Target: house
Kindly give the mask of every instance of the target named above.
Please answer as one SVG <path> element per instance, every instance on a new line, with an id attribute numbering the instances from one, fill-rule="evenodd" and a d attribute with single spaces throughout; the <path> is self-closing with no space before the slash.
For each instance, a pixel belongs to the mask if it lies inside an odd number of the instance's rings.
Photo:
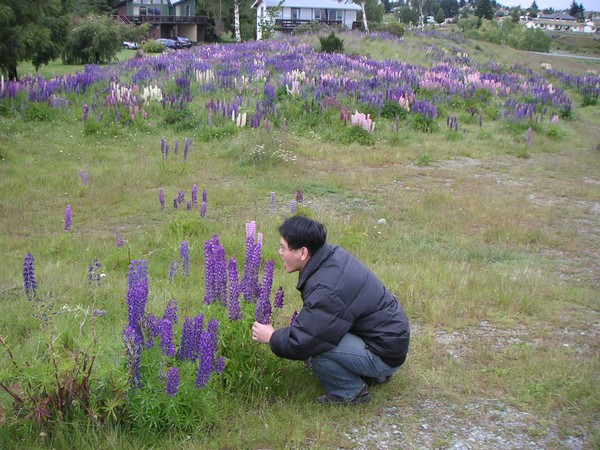
<path id="1" fill-rule="evenodd" d="M 152 26 L 149 32 L 150 38 L 168 38 L 178 36 L 186 37 L 194 42 L 203 42 L 208 21 L 207 16 L 196 16 L 196 0 L 118 0 L 116 6 L 118 12 L 117 20 L 126 24 L 132 23 L 137 24 L 150 23 Z"/>
<path id="2" fill-rule="evenodd" d="M 357 13 L 361 10 L 360 6 L 349 0 L 345 1 L 327 0 L 256 0 L 252 6 L 257 12 L 257 21 L 256 36 L 259 41 L 263 36 L 263 26 L 273 26 L 284 32 L 290 32 L 299 25 L 314 22 L 320 22 L 330 24 L 339 24 L 351 29 L 361 25 L 357 20 Z"/>
<path id="3" fill-rule="evenodd" d="M 545 31 L 566 31 L 573 32 L 596 33 L 598 30 L 598 26 L 592 21 L 582 22 L 578 22 L 575 17 L 565 13 L 557 13 L 550 15 L 541 15 L 540 17 L 528 20 L 525 24 L 526 28 L 541 29 Z"/>

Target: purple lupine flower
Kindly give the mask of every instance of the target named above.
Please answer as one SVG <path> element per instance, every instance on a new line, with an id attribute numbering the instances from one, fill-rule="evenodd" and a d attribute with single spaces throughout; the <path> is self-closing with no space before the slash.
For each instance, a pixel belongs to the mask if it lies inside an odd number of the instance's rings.
<path id="1" fill-rule="evenodd" d="M 173 261 L 171 264 L 169 274 L 169 280 L 172 281 L 176 273 L 179 264 L 177 261 Z"/>
<path id="2" fill-rule="evenodd" d="M 160 319 L 156 317 L 152 314 L 148 314 L 145 319 L 144 329 L 145 329 L 147 339 L 145 343 L 145 348 L 152 348 L 154 345 L 154 338 L 159 336 L 160 332 Z"/>
<path id="3" fill-rule="evenodd" d="M 200 214 L 201 218 L 205 218 L 206 214 L 207 206 L 207 202 L 205 201 L 203 201 L 201 205 Z"/>
<path id="4" fill-rule="evenodd" d="M 255 317 L 256 321 L 262 324 L 269 324 L 272 311 L 270 299 L 270 295 L 273 281 L 274 260 L 269 260 L 265 265 L 263 283 L 261 284 L 259 298 L 256 309 Z"/>
<path id="5" fill-rule="evenodd" d="M 89 112 L 89 106 L 87 103 L 83 105 L 83 121 L 85 122 L 87 120 Z"/>
<path id="6" fill-rule="evenodd" d="M 140 370 L 141 354 L 140 336 L 136 332 L 133 327 L 127 325 L 123 331 L 128 367 L 128 375 L 131 387 L 140 388 L 142 387 Z"/>
<path id="7" fill-rule="evenodd" d="M 166 141 L 164 137 L 162 137 L 161 140 L 161 153 L 163 160 L 166 159 L 166 155 L 165 151 L 166 145 Z"/>
<path id="8" fill-rule="evenodd" d="M 92 315 L 97 317 L 101 317 L 106 315 L 106 310 L 99 309 L 95 309 L 92 311 Z"/>
<path id="9" fill-rule="evenodd" d="M 86 167 L 85 170 L 80 169 L 79 171 L 79 175 L 81 183 L 83 186 L 87 186 L 89 181 L 89 178 L 88 167 Z"/>
<path id="10" fill-rule="evenodd" d="M 117 232 L 115 235 L 116 242 L 116 246 L 119 248 L 121 248 L 124 246 L 124 242 L 121 235 Z"/>
<path id="11" fill-rule="evenodd" d="M 164 190 L 163 188 L 159 188 L 159 201 L 161 206 L 161 210 L 164 210 L 165 208 L 165 201 Z"/>
<path id="12" fill-rule="evenodd" d="M 196 334 L 196 318 L 191 318 L 185 317 L 182 329 L 181 346 L 180 345 L 179 360 L 188 360 L 193 361 L 197 358 L 198 338 Z"/>
<path id="13" fill-rule="evenodd" d="M 71 205 L 67 204 L 65 209 L 64 226 L 65 231 L 69 231 L 71 230 L 72 220 L 72 212 Z"/>
<path id="14" fill-rule="evenodd" d="M 270 207 L 271 211 L 274 211 L 275 209 L 275 202 L 276 198 L 275 196 L 275 192 L 271 192 L 270 197 Z"/>
<path id="15" fill-rule="evenodd" d="M 184 276 L 189 276 L 190 261 L 189 260 L 189 248 L 188 243 L 187 241 L 183 241 L 181 242 L 180 251 L 180 260 L 183 268 Z"/>
<path id="16" fill-rule="evenodd" d="M 251 221 L 246 223 L 246 236 L 247 240 L 250 236 L 254 242 L 256 239 L 256 221 Z"/>
<path id="17" fill-rule="evenodd" d="M 143 345 L 142 322 L 145 315 L 145 310 L 148 297 L 148 272 L 146 260 L 134 260 L 130 262 L 129 271 L 129 288 L 127 293 L 128 317 L 128 325 L 132 327 L 136 334 L 140 339 Z"/>
<path id="18" fill-rule="evenodd" d="M 178 308 L 175 299 L 171 299 L 167 305 L 164 312 L 163 319 L 165 319 L 169 320 L 173 323 L 178 323 Z"/>
<path id="19" fill-rule="evenodd" d="M 199 367 L 196 381 L 196 385 L 199 389 L 203 387 L 208 383 L 213 368 L 214 348 L 212 344 L 212 338 L 211 334 L 208 330 L 202 332 L 199 343 Z"/>
<path id="20" fill-rule="evenodd" d="M 214 369 L 213 367 L 214 372 L 219 373 L 223 373 L 226 365 L 226 362 L 224 357 L 216 357 L 214 363 Z"/>
<path id="21" fill-rule="evenodd" d="M 297 203 L 295 199 L 293 201 L 292 199 L 290 206 L 290 210 L 292 214 L 296 214 L 297 208 Z"/>
<path id="22" fill-rule="evenodd" d="M 167 376 L 166 393 L 172 397 L 176 395 L 179 389 L 179 367 L 170 367 Z"/>
<path id="23" fill-rule="evenodd" d="M 207 191 L 205 187 L 202 192 L 202 202 L 207 203 Z"/>
<path id="24" fill-rule="evenodd" d="M 229 319 L 231 321 L 242 320 L 242 315 L 239 297 L 240 292 L 239 285 L 239 278 L 236 259 L 230 258 L 228 266 L 229 290 L 229 301 L 228 305 Z"/>
<path id="25" fill-rule="evenodd" d="M 176 355 L 176 351 L 175 346 L 173 340 L 173 325 L 170 319 L 162 319 L 159 323 L 160 339 L 161 347 L 163 355 L 167 357 L 173 357 Z"/>
<path id="26" fill-rule="evenodd" d="M 259 293 L 259 274 L 261 262 L 261 255 L 262 247 L 260 239 L 262 235 L 258 234 L 259 239 L 257 243 L 251 235 L 247 235 L 246 244 L 246 258 L 243 277 L 240 290 L 243 292 L 244 297 L 247 302 L 254 302 L 258 299 Z M 247 227 L 247 232 L 253 233 L 251 225 L 249 230 Z"/>
<path id="27" fill-rule="evenodd" d="M 297 310 L 292 314 L 290 321 L 290 326 L 293 325 L 293 324 L 298 316 L 298 314 L 299 314 Z"/>
<path id="28" fill-rule="evenodd" d="M 218 235 L 214 235 L 213 238 L 205 243 L 205 260 L 206 286 L 205 303 L 210 304 L 219 299 L 225 307 L 227 300 L 227 265 L 225 251 L 219 241 Z"/>
<path id="29" fill-rule="evenodd" d="M 176 141 L 175 144 L 174 150 L 174 154 L 177 156 L 178 155 L 179 145 L 179 141 Z"/>
<path id="30" fill-rule="evenodd" d="M 184 162 L 188 162 L 187 161 L 189 149 L 190 144 L 191 146 L 192 141 L 191 139 L 186 138 L 185 142 L 184 153 Z"/>
<path id="31" fill-rule="evenodd" d="M 279 286 L 277 293 L 276 293 L 273 306 L 276 308 L 283 308 L 284 304 L 284 291 L 282 286 Z"/>
<path id="32" fill-rule="evenodd" d="M 173 203 L 174 209 L 178 209 L 178 199 L 176 196 L 173 200 Z"/>
<path id="33" fill-rule="evenodd" d="M 184 190 L 180 190 L 178 191 L 177 202 L 178 204 L 182 204 L 185 203 L 185 194 Z"/>
<path id="34" fill-rule="evenodd" d="M 198 186 L 195 182 L 192 187 L 191 194 L 191 198 L 192 198 L 191 202 L 193 207 L 197 206 L 198 202 Z"/>
<path id="35" fill-rule="evenodd" d="M 90 286 L 94 283 L 99 286 L 101 282 L 101 275 L 102 274 L 98 273 L 102 266 L 98 259 L 94 258 L 89 267 L 88 274 L 88 283 Z"/>
<path id="36" fill-rule="evenodd" d="M 23 275 L 25 292 L 28 300 L 34 300 L 37 296 L 37 284 L 35 278 L 34 258 L 31 253 L 27 253 L 23 263 Z"/>

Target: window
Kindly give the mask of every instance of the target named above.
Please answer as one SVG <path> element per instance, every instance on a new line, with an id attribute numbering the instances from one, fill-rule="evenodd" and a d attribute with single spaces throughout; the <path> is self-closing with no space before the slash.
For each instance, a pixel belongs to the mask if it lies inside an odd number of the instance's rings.
<path id="1" fill-rule="evenodd" d="M 190 6 L 191 5 L 186 5 L 185 8 L 185 16 L 188 17 L 191 15 Z"/>
<path id="2" fill-rule="evenodd" d="M 326 18 L 326 14 L 324 9 L 315 9 L 314 12 L 314 19 L 317 20 L 325 20 Z"/>
<path id="3" fill-rule="evenodd" d="M 333 21 L 334 20 L 339 21 L 343 21 L 343 10 L 335 10 L 334 15 Z"/>
<path id="4" fill-rule="evenodd" d="M 291 8 L 291 18 L 292 20 L 296 20 L 300 19 L 300 8 Z"/>

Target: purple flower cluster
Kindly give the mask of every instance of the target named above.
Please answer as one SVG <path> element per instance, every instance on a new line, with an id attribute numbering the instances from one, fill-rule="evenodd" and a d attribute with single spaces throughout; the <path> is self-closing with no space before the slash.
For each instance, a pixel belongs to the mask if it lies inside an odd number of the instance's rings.
<path id="1" fill-rule="evenodd" d="M 240 289 L 244 297 L 247 302 L 255 302 L 258 300 L 259 292 L 259 274 L 261 263 L 262 243 L 260 240 L 256 240 L 252 233 L 247 233 L 244 273 Z"/>
<path id="2" fill-rule="evenodd" d="M 183 328 L 179 355 L 179 359 L 185 361 L 190 361 L 194 362 L 198 360 L 200 338 L 203 330 L 204 322 L 204 316 L 200 313 L 192 318 L 184 318 Z"/>
<path id="3" fill-rule="evenodd" d="M 141 335 L 136 332 L 132 326 L 127 325 L 123 331 L 124 340 L 125 344 L 126 356 L 128 364 L 128 376 L 131 386 L 135 388 L 141 388 L 142 386 L 140 369 L 141 361 L 141 353 L 142 349 L 141 340 Z"/>
<path id="4" fill-rule="evenodd" d="M 209 322 L 206 330 L 201 333 L 199 344 L 199 359 L 200 359 L 197 378 L 196 381 L 196 386 L 200 388 L 206 386 L 213 372 L 221 373 L 224 370 L 225 364 L 224 358 L 217 356 L 218 339 L 219 325 L 217 320 L 213 318 Z"/>
<path id="5" fill-rule="evenodd" d="M 234 258 L 230 258 L 228 266 L 229 290 L 229 301 L 228 305 L 229 319 L 231 321 L 242 320 L 242 315 L 240 303 L 240 294 L 239 277 L 237 263 Z"/>
<path id="6" fill-rule="evenodd" d="M 161 210 L 164 210 L 165 208 L 165 201 L 164 190 L 163 188 L 159 188 L 159 192 L 158 197 L 159 195 L 159 201 L 161 206 Z"/>
<path id="7" fill-rule="evenodd" d="M 98 286 L 101 284 L 101 274 L 99 273 L 102 266 L 100 262 L 97 258 L 94 258 L 89 267 L 88 274 L 88 283 L 91 287 L 94 284 Z"/>
<path id="8" fill-rule="evenodd" d="M 70 204 L 67 204 L 65 209 L 64 220 L 64 227 L 65 231 L 69 231 L 71 230 L 72 222 L 72 209 Z"/>
<path id="9" fill-rule="evenodd" d="M 187 241 L 183 241 L 181 242 L 180 251 L 180 258 L 182 269 L 183 267 L 184 276 L 189 276 L 190 263 L 189 256 L 189 246 Z"/>
<path id="10" fill-rule="evenodd" d="M 145 310 L 148 297 L 148 275 L 147 262 L 144 260 L 134 260 L 130 262 L 129 271 L 129 280 L 128 278 L 129 287 L 126 298 L 128 307 L 128 324 L 143 343 L 142 325 L 145 314 Z"/>
<path id="11" fill-rule="evenodd" d="M 23 275 L 25 292 L 28 300 L 34 300 L 37 296 L 37 284 L 35 278 L 34 256 L 30 253 L 27 253 L 23 263 Z"/>
<path id="12" fill-rule="evenodd" d="M 124 242 L 121 235 L 117 232 L 115 235 L 116 245 L 118 248 L 122 248 L 124 246 Z"/>
<path id="13" fill-rule="evenodd" d="M 276 293 L 273 306 L 280 309 L 284 307 L 284 290 L 282 286 L 279 286 L 278 290 Z"/>
<path id="14" fill-rule="evenodd" d="M 204 301 L 207 305 L 219 300 L 223 305 L 226 305 L 227 299 L 227 280 L 226 259 L 225 250 L 222 246 L 219 241 L 218 235 L 214 235 L 211 239 L 205 242 L 204 251 L 205 249 L 205 269 L 206 289 Z"/>
<path id="15" fill-rule="evenodd" d="M 159 323 L 160 340 L 162 352 L 165 357 L 175 357 L 176 353 L 175 345 L 173 339 L 173 323 L 167 318 L 163 318 Z"/>
<path id="16" fill-rule="evenodd" d="M 274 260 L 268 260 L 265 265 L 263 281 L 260 287 L 260 293 L 255 314 L 255 320 L 260 323 L 265 324 L 269 324 L 272 312 L 270 297 L 272 288 L 274 267 Z"/>
<path id="17" fill-rule="evenodd" d="M 170 396 L 174 396 L 178 393 L 179 389 L 179 367 L 170 367 L 167 374 L 166 393 Z"/>
<path id="18" fill-rule="evenodd" d="M 191 202 L 193 207 L 197 206 L 198 202 L 198 186 L 195 182 L 195 184 L 193 184 L 191 194 L 192 200 Z"/>
<path id="19" fill-rule="evenodd" d="M 171 322 L 175 324 L 178 323 L 178 308 L 175 299 L 171 299 L 167 305 L 164 312 L 163 319 L 169 320 Z"/>
<path id="20" fill-rule="evenodd" d="M 79 170 L 79 175 L 80 181 L 83 186 L 87 186 L 89 181 L 89 177 L 88 168 L 87 166 L 84 170 L 82 169 Z"/>

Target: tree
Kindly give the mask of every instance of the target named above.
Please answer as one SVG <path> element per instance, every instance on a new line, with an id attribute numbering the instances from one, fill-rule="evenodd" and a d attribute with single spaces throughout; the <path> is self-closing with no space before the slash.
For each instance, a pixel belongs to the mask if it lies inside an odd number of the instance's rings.
<path id="1" fill-rule="evenodd" d="M 529 12 L 531 18 L 532 17 L 537 17 L 538 13 L 539 13 L 539 9 L 535 0 L 534 0 L 530 7 L 529 7 L 527 11 Z"/>
<path id="2" fill-rule="evenodd" d="M 116 54 L 120 50 L 122 33 L 121 26 L 109 16 L 83 18 L 76 28 L 72 30 L 64 50 L 63 57 L 63 61 L 68 64 L 83 64 L 106 63 L 110 62 L 116 59 Z"/>
<path id="3" fill-rule="evenodd" d="M 37 69 L 60 55 L 64 43 L 68 35 L 70 20 L 67 13 L 71 7 L 70 0 L 46 0 L 42 1 L 20 0 L 0 0 L 0 72 L 7 75 L 10 80 L 18 80 L 17 67 L 20 62 L 31 61 Z"/>
<path id="4" fill-rule="evenodd" d="M 396 16 L 399 22 L 407 25 L 411 25 L 415 26 L 419 24 L 419 16 L 417 12 L 407 6 L 401 6 L 397 11 Z"/>
<path id="5" fill-rule="evenodd" d="M 457 16 L 459 11 L 459 5 L 457 0 L 442 0 L 440 4 L 440 5 L 443 9 L 446 17 L 448 18 L 452 18 Z"/>
<path id="6" fill-rule="evenodd" d="M 435 16 L 435 19 L 436 23 L 441 24 L 445 21 L 445 15 L 444 10 L 440 7 L 437 12 Z"/>
<path id="7" fill-rule="evenodd" d="M 475 15 L 481 19 L 493 20 L 494 16 L 494 10 L 492 4 L 490 0 L 479 0 L 476 7 L 475 11 Z"/>
<path id="8" fill-rule="evenodd" d="M 110 0 L 76 0 L 76 4 L 73 10 L 73 14 L 80 17 L 85 17 L 89 15 L 95 15 L 112 14 L 114 10 Z"/>
<path id="9" fill-rule="evenodd" d="M 511 10 L 510 15 L 513 23 L 519 23 L 521 14 L 521 11 L 519 7 L 517 7 L 519 6 L 515 7 Z"/>

